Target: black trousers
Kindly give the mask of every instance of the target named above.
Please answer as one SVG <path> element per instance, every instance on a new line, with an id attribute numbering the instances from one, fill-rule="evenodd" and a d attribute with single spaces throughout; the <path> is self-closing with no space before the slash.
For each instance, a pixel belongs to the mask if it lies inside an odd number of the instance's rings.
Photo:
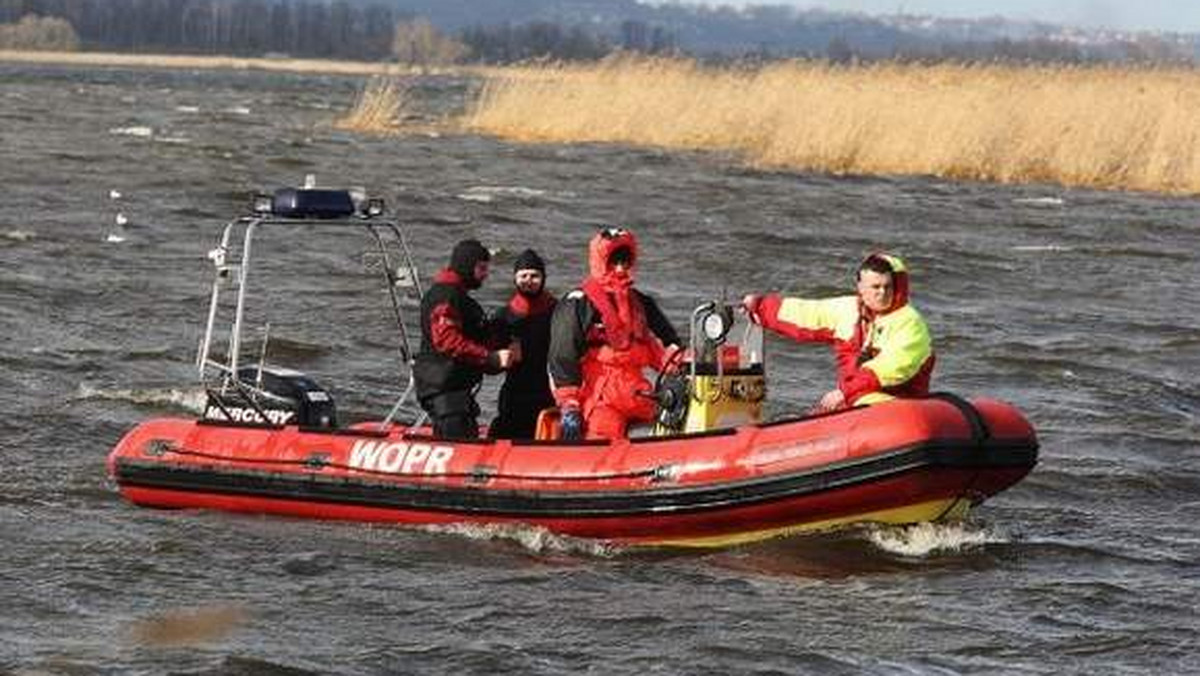
<path id="1" fill-rule="evenodd" d="M 479 437 L 478 417 L 480 410 L 471 390 L 463 390 L 440 393 L 420 400 L 421 407 L 429 414 L 435 437 L 450 439 L 473 439 Z"/>
<path id="2" fill-rule="evenodd" d="M 498 414 L 489 427 L 488 436 L 492 438 L 521 439 L 533 439 L 538 416 L 543 409 L 555 407 L 555 401 L 549 392 L 536 392 L 531 395 L 523 392 L 514 393 L 505 388 L 500 391 Z"/>

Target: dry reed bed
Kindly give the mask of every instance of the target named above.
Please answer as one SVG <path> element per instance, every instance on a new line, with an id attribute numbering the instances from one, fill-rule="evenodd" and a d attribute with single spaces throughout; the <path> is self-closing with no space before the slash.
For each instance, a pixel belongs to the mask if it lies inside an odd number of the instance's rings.
<path id="1" fill-rule="evenodd" d="M 334 121 L 333 126 L 339 129 L 366 133 L 392 134 L 398 132 L 401 121 L 411 105 L 407 85 L 398 78 L 378 75 L 370 78 L 360 91 L 353 107 L 342 117 Z"/>
<path id="2" fill-rule="evenodd" d="M 492 76 L 465 124 L 471 129 L 520 141 L 543 142 L 599 141 L 678 148 L 740 151 L 754 166 L 855 174 L 926 174 L 958 179 L 1010 182 L 1053 182 L 1067 185 L 1180 193 L 1200 193 L 1200 73 L 1181 69 L 1147 69 L 883 64 L 850 68 L 808 63 L 782 63 L 749 70 L 707 68 L 688 61 L 619 59 L 595 65 L 523 68 Z"/>

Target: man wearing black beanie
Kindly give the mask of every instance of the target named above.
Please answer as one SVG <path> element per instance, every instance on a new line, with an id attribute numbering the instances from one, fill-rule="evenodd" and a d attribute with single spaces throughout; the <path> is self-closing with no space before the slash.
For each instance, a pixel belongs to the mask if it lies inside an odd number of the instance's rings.
<path id="1" fill-rule="evenodd" d="M 555 407 L 546 367 L 550 336 L 550 319 L 557 300 L 545 288 L 545 263 L 535 250 L 527 249 L 517 256 L 513 266 L 514 293 L 505 307 L 497 312 L 495 320 L 505 331 L 509 338 L 519 341 L 522 358 L 519 365 L 508 372 L 499 394 L 498 415 L 489 426 L 489 436 L 495 438 L 528 439 L 534 438 L 537 418 L 541 410 Z"/>
<path id="2" fill-rule="evenodd" d="M 520 349 L 498 349 L 504 338 L 488 321 L 483 310 L 468 292 L 480 287 L 489 274 L 490 253 L 478 240 L 468 239 L 459 242 L 453 249 L 448 267 L 437 273 L 430 288 L 423 296 L 420 307 L 422 338 L 414 368 L 418 400 L 431 419 L 434 437 L 468 439 L 478 437 L 478 417 L 480 410 L 473 393 L 485 373 L 496 373 L 514 367 L 520 360 Z"/>

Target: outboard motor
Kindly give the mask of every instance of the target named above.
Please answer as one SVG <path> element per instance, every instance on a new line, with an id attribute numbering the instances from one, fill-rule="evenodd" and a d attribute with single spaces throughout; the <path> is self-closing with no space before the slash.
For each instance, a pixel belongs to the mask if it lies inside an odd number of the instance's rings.
<path id="1" fill-rule="evenodd" d="M 210 390 L 204 416 L 205 420 L 226 421 L 248 424 L 279 425 L 294 424 L 304 428 L 331 429 L 336 427 L 335 405 L 331 395 L 307 375 L 290 369 L 266 366 L 246 366 L 238 369 L 238 385 L 228 381 L 220 392 Z"/>

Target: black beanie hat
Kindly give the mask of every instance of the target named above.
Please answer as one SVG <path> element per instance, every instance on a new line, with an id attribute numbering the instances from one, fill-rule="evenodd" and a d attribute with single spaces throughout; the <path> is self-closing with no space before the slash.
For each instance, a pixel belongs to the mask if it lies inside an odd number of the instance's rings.
<path id="1" fill-rule="evenodd" d="M 513 272 L 515 273 L 521 270 L 536 270 L 545 275 L 545 264 L 543 260 L 535 250 L 531 249 L 526 249 L 519 254 L 515 260 L 513 266 Z"/>
<path id="2" fill-rule="evenodd" d="M 450 260 L 450 268 L 461 275 L 469 277 L 473 275 L 475 265 L 480 261 L 490 261 L 490 252 L 476 239 L 467 239 L 457 243 L 452 252 Z"/>
<path id="3" fill-rule="evenodd" d="M 456 244 L 451 255 L 449 267 L 470 285 L 474 284 L 474 288 L 478 287 L 481 282 L 474 277 L 475 267 L 477 263 L 490 260 L 490 252 L 476 239 L 467 239 Z"/>

